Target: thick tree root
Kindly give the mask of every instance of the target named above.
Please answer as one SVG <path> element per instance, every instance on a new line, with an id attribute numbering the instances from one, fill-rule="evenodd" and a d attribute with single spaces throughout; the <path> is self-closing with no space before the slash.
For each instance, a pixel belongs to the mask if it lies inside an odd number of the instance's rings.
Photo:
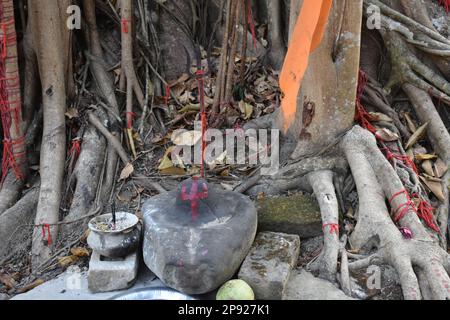
<path id="1" fill-rule="evenodd" d="M 69 221 L 77 219 L 87 214 L 91 209 L 97 196 L 102 167 L 105 155 L 106 143 L 104 138 L 97 131 L 93 126 L 89 126 L 84 135 L 81 151 L 75 168 L 69 183 L 71 185 L 76 185 L 73 195 L 72 203 L 70 209 L 69 214 L 65 217 L 64 221 Z M 77 224 L 73 224 L 63 228 L 64 233 L 68 234 L 75 231 L 79 234 L 83 232 L 81 228 L 83 221 Z"/>
<path id="2" fill-rule="evenodd" d="M 38 201 L 39 191 L 39 187 L 35 187 L 27 192 L 14 206 L 7 210 L 4 214 L 0 216 L 0 237 L 1 241 L 0 252 L 0 260 L 2 260 L 4 256 L 11 253 L 7 251 L 11 248 L 10 244 L 11 240 L 17 240 L 13 237 L 18 233 L 23 234 L 25 232 L 28 234 L 24 237 L 28 239 L 30 230 L 22 228 L 25 225 L 33 224 L 36 211 L 36 206 Z M 11 242 L 17 247 L 18 242 Z M 23 241 L 23 239 L 19 239 L 18 241 Z"/>
<path id="3" fill-rule="evenodd" d="M 366 251 L 370 254 L 372 249 L 378 249 L 377 253 L 361 261 L 349 264 L 351 269 L 362 268 L 374 263 L 388 263 L 396 269 L 399 275 L 403 293 L 405 299 L 420 299 L 423 295 L 421 291 L 426 292 L 427 288 L 421 287 L 427 282 L 433 299 L 450 299 L 450 279 L 447 273 L 449 269 L 449 254 L 437 245 L 427 233 L 414 211 L 409 210 L 403 218 L 398 222 L 401 227 L 405 227 L 411 230 L 413 235 L 412 239 L 405 239 L 390 217 L 384 199 L 392 199 L 395 194 L 404 188 L 394 170 L 378 149 L 375 138 L 367 131 L 357 126 L 343 139 L 342 147 L 349 162 L 350 167 L 357 186 L 359 198 L 358 222 L 350 239 L 351 244 L 354 248 Z M 392 206 L 397 209 L 407 202 L 405 194 L 393 198 Z M 422 286 L 419 283 L 417 274 L 415 270 L 420 270 Z"/>
<path id="4" fill-rule="evenodd" d="M 336 281 L 337 264 L 340 246 L 339 237 L 339 211 L 338 202 L 333 183 L 333 172 L 329 170 L 320 170 L 308 174 L 308 180 L 313 189 L 314 193 L 319 204 L 322 215 L 323 228 L 324 232 L 324 247 L 319 257 L 310 265 L 310 269 L 319 271 L 319 276 L 332 282 Z"/>
<path id="5" fill-rule="evenodd" d="M 408 49 L 404 40 L 399 35 L 394 32 L 381 32 L 389 52 L 392 65 L 391 77 L 385 87 L 385 91 L 389 93 L 394 86 L 399 84 L 410 83 L 447 103 L 450 103 L 450 84 L 443 78 L 422 62 Z"/>
<path id="6" fill-rule="evenodd" d="M 348 263 L 348 269 L 353 270 L 365 268 L 373 264 L 389 264 L 397 270 L 405 299 L 419 299 L 423 298 L 442 299 L 450 298 L 450 279 L 447 273 L 450 269 L 450 259 L 448 253 L 442 249 L 419 219 L 415 211 L 410 208 L 397 222 L 398 228 L 390 216 L 385 200 L 389 198 L 393 209 L 404 208 L 409 199 L 401 191 L 405 188 L 393 167 L 381 152 L 373 135 L 357 125 L 344 136 L 340 146 L 346 157 L 334 159 L 324 157 L 310 158 L 287 166 L 273 177 L 262 177 L 259 184 L 249 190 L 250 194 L 261 192 L 280 192 L 282 187 L 298 188 L 308 191 L 313 191 L 320 205 L 324 227 L 324 249 L 318 259 L 311 264 L 312 269 L 319 271 L 319 275 L 333 282 L 336 280 L 338 254 L 342 248 L 334 224 L 338 223 L 338 207 L 330 170 L 345 170 L 345 166 L 337 164 L 339 159 L 347 160 L 355 180 L 359 198 L 359 208 L 356 215 L 357 224 L 349 239 L 351 248 L 369 256 L 366 258 Z M 409 229 L 412 233 L 412 239 L 405 238 L 398 227 Z M 346 255 L 341 253 L 341 262 L 346 263 Z M 348 280 L 342 284 L 348 290 Z M 346 270 L 342 273 L 345 277 Z"/>
<path id="7" fill-rule="evenodd" d="M 427 93 L 409 84 L 403 85 L 403 89 L 409 98 L 419 118 L 422 123 L 428 122 L 429 124 L 427 131 L 429 139 L 434 149 L 447 166 L 450 166 L 450 135 L 447 129 L 435 107 L 431 98 Z M 449 199 L 448 201 L 449 193 L 448 189 L 450 178 L 450 173 L 448 170 L 442 179 L 442 188 L 445 200 L 439 207 L 437 211 L 437 219 L 438 225 L 441 231 L 441 246 L 445 248 L 446 246 L 446 236 L 448 225 Z"/>

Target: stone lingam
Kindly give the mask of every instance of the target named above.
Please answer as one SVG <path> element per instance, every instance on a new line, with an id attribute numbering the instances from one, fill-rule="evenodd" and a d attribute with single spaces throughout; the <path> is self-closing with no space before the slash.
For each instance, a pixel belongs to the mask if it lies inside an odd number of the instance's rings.
<path id="1" fill-rule="evenodd" d="M 203 179 L 195 178 L 182 182 L 178 189 L 152 198 L 146 201 L 143 208 L 144 216 L 144 232 L 143 255 L 145 264 L 168 286 L 186 294 L 202 294 L 215 290 L 228 280 L 233 277 L 248 253 L 254 240 L 257 228 L 257 211 L 252 201 L 244 195 L 234 192 L 222 190 L 220 187 L 209 184 Z"/>

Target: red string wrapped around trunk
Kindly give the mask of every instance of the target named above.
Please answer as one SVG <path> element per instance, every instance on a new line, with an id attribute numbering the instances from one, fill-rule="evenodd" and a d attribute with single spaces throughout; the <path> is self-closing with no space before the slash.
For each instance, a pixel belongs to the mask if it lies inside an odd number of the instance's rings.
<path id="1" fill-rule="evenodd" d="M 361 103 L 361 98 L 365 89 L 367 82 L 367 77 L 365 73 L 360 69 L 359 74 L 357 91 L 356 104 L 355 121 L 359 123 L 365 129 L 376 135 L 376 131 L 375 127 L 371 124 L 372 116 L 368 113 L 367 113 Z"/>
<path id="2" fill-rule="evenodd" d="M 445 9 L 448 14 L 450 11 L 450 0 L 439 0 L 439 4 L 443 6 Z"/>
<path id="3" fill-rule="evenodd" d="M 20 99 L 20 81 L 18 74 L 18 70 L 8 70 L 6 66 L 7 61 L 17 64 L 17 56 L 12 54 L 7 47 L 17 46 L 17 37 L 15 32 L 14 9 L 12 5 L 5 6 L 5 2 L 1 1 L 0 4 L 0 68 L 0 111 L 3 130 L 3 148 L 2 171 L 1 183 L 3 183 L 10 169 L 12 169 L 17 179 L 22 180 L 25 178 L 20 165 L 21 165 L 26 155 L 25 150 L 25 139 L 21 132 L 20 124 L 22 115 L 22 107 Z M 15 125 L 15 132 L 11 132 L 14 123 Z M 12 100 L 11 97 L 19 97 L 17 100 Z"/>
<path id="4" fill-rule="evenodd" d="M 252 39 L 255 51 L 257 48 L 257 40 L 256 35 L 254 22 L 253 18 L 252 7 L 252 2 L 251 0 L 247 0 L 247 15 L 248 25 L 249 25 L 252 36 Z"/>

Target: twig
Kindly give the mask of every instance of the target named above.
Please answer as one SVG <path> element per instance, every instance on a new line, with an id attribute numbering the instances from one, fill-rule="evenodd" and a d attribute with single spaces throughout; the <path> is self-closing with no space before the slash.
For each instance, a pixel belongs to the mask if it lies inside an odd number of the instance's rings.
<path id="1" fill-rule="evenodd" d="M 90 123 L 98 130 L 102 133 L 111 145 L 116 151 L 121 159 L 124 163 L 124 164 L 128 164 L 130 162 L 128 156 L 122 146 L 119 140 L 109 132 L 109 131 L 101 122 L 92 112 L 88 112 L 88 118 Z"/>

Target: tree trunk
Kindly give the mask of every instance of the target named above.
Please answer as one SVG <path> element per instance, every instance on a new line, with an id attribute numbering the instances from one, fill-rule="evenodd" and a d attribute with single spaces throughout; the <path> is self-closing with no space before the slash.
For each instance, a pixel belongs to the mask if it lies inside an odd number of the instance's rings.
<path id="1" fill-rule="evenodd" d="M 58 222 L 62 188 L 63 184 L 65 156 L 66 152 L 66 136 L 65 123 L 67 70 L 69 46 L 66 42 L 70 39 L 67 35 L 69 31 L 66 27 L 65 20 L 61 21 L 68 6 L 55 6 L 55 2 L 51 0 L 43 0 L 41 1 L 30 1 L 30 21 L 35 29 L 37 58 L 42 86 L 42 90 L 44 114 L 44 123 L 40 163 L 41 185 L 36 217 L 36 225 L 46 224 L 51 225 Z M 32 264 L 34 269 L 38 267 L 50 257 L 58 232 L 57 226 L 49 226 L 49 232 L 52 238 L 52 243 L 48 243 L 47 238 L 43 239 L 41 228 L 35 228 L 33 235 L 32 256 Z"/>

